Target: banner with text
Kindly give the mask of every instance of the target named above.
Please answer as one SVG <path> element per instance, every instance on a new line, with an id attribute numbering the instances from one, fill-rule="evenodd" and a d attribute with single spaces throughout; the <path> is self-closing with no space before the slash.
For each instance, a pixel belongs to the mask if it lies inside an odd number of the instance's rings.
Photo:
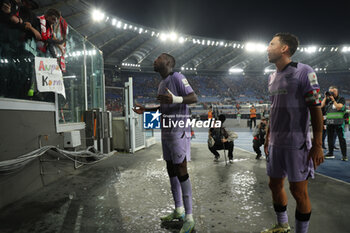
<path id="1" fill-rule="evenodd" d="M 60 67 L 58 66 L 57 59 L 53 58 L 37 57 L 35 57 L 35 70 L 36 76 L 37 88 L 39 92 L 54 92 L 60 94 L 65 98 L 65 89 L 63 80 L 63 76 Z"/>

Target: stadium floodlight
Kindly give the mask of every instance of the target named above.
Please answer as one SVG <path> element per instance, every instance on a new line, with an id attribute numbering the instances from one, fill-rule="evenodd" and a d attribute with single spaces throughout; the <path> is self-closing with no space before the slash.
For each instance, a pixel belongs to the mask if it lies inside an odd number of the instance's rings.
<path id="1" fill-rule="evenodd" d="M 116 25 L 117 20 L 114 18 L 112 20 L 112 24 L 113 26 Z"/>
<path id="2" fill-rule="evenodd" d="M 315 46 L 310 46 L 307 48 L 305 48 L 305 51 L 308 53 L 315 53 L 317 49 L 317 47 Z"/>
<path id="3" fill-rule="evenodd" d="M 103 20 L 105 16 L 104 13 L 99 10 L 95 9 L 96 10 L 93 10 L 92 14 L 93 20 L 99 22 L 97 21 L 101 21 Z"/>
<path id="4" fill-rule="evenodd" d="M 167 39 L 167 35 L 165 33 L 161 33 L 160 36 L 160 40 L 162 41 L 166 41 Z"/>
<path id="5" fill-rule="evenodd" d="M 128 25 L 128 24 L 125 23 L 123 29 L 126 30 Z"/>
<path id="6" fill-rule="evenodd" d="M 117 28 L 121 28 L 122 24 L 121 21 L 118 21 L 117 24 Z"/>
<path id="7" fill-rule="evenodd" d="M 244 70 L 240 68 L 230 68 L 229 71 L 229 73 L 243 73 Z"/>
<path id="8" fill-rule="evenodd" d="M 224 44 L 224 42 L 222 40 L 220 43 L 220 46 L 223 46 Z"/>
<path id="9" fill-rule="evenodd" d="M 345 53 L 350 51 L 350 48 L 345 46 L 341 49 L 343 50 L 341 51 Z"/>
<path id="10" fill-rule="evenodd" d="M 334 48 L 333 46 L 331 49 L 331 52 L 333 52 Z"/>
<path id="11" fill-rule="evenodd" d="M 131 25 L 129 25 L 129 29 L 132 29 L 134 27 Z"/>
<path id="12" fill-rule="evenodd" d="M 260 52 L 265 52 L 267 48 L 267 46 L 261 43 L 259 43 L 249 42 L 245 44 L 245 45 L 246 46 L 242 45 L 242 49 L 244 46 L 245 48 L 248 52 L 257 52 L 262 53 Z M 239 49 L 240 45 L 240 43 L 238 46 Z"/>
<path id="13" fill-rule="evenodd" d="M 184 43 L 185 39 L 182 37 L 179 38 L 179 43 L 182 43 L 180 44 Z"/>
<path id="14" fill-rule="evenodd" d="M 202 40 L 202 45 L 206 44 L 205 43 L 205 40 Z"/>
<path id="15" fill-rule="evenodd" d="M 177 34 L 178 33 L 172 32 L 171 32 L 169 36 L 171 41 L 176 41 L 178 37 Z"/>
<path id="16" fill-rule="evenodd" d="M 141 34 L 143 32 L 143 28 L 139 28 L 139 33 Z"/>
<path id="17" fill-rule="evenodd" d="M 192 39 L 193 44 L 196 44 L 197 43 L 195 39 Z"/>
<path id="18" fill-rule="evenodd" d="M 194 68 L 195 71 L 198 69 Z"/>
<path id="19" fill-rule="evenodd" d="M 207 45 L 210 45 L 211 41 L 209 40 L 207 40 Z"/>
<path id="20" fill-rule="evenodd" d="M 182 72 L 185 68 L 183 67 L 181 67 Z"/>

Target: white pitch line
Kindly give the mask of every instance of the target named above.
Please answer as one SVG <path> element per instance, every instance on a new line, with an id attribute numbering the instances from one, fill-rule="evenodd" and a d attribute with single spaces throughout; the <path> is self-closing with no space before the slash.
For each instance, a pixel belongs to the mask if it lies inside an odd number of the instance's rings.
<path id="1" fill-rule="evenodd" d="M 336 181 L 349 185 L 350 185 L 350 183 L 347 182 L 339 179 L 335 178 L 322 174 L 318 172 L 314 172 L 317 173 L 319 175 L 330 179 Z"/>

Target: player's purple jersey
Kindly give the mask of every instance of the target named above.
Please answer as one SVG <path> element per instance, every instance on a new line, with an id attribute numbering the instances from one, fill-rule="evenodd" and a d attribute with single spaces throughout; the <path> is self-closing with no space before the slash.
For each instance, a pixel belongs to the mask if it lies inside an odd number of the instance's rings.
<path id="1" fill-rule="evenodd" d="M 300 63 L 291 62 L 282 71 L 271 74 L 268 82 L 268 86 L 271 102 L 270 125 L 270 139 L 269 143 L 274 146 L 292 149 L 300 149 L 305 145 L 309 150 L 311 147 L 311 141 L 309 127 L 310 120 L 308 106 L 311 105 L 320 105 L 319 86 L 316 75 L 312 68 L 310 66 Z"/>
<path id="2" fill-rule="evenodd" d="M 186 96 L 193 92 L 192 88 L 189 84 L 186 78 L 181 74 L 177 72 L 174 72 L 160 82 L 158 89 L 158 93 L 163 95 L 168 94 L 166 87 L 176 96 Z M 168 120 L 175 122 L 184 121 L 185 127 L 189 114 L 189 109 L 187 104 L 160 104 L 160 112 L 162 113 L 161 122 L 165 118 L 168 127 Z M 173 125 L 169 128 L 162 128 L 161 133 L 162 131 L 162 139 L 169 139 L 180 138 L 185 136 L 190 137 L 190 127 L 186 127 L 182 128 L 177 126 L 175 128 Z"/>

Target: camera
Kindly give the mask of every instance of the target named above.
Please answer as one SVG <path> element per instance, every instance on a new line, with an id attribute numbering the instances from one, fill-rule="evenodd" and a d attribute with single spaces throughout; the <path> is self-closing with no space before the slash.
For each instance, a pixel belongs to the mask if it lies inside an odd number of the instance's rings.
<path id="1" fill-rule="evenodd" d="M 334 92 L 329 91 L 325 91 L 327 92 L 325 93 L 326 97 L 333 96 L 334 96 Z"/>

